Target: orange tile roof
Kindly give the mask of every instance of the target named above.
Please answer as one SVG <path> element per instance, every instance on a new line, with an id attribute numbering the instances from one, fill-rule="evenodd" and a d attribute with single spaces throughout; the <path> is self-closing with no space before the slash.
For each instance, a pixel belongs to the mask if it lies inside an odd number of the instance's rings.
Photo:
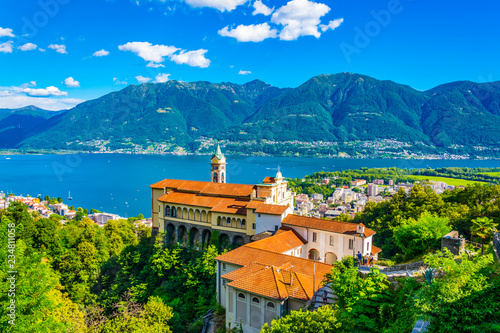
<path id="1" fill-rule="evenodd" d="M 254 242 L 247 244 L 248 247 L 271 251 L 281 253 L 288 251 L 302 245 L 306 244 L 305 240 L 301 237 L 293 230 L 280 230 L 273 236 Z"/>
<path id="2" fill-rule="evenodd" d="M 275 177 L 265 177 L 264 181 L 263 179 L 263 184 L 264 184 L 276 183 Z"/>
<path id="3" fill-rule="evenodd" d="M 283 218 L 282 224 L 285 225 L 295 226 L 327 231 L 344 234 L 354 234 L 357 228 L 357 224 L 348 222 L 344 222 L 328 220 L 311 217 L 309 217 L 289 214 L 284 220 Z M 375 232 L 369 228 L 365 227 L 365 236 L 368 237 L 375 234 Z"/>
<path id="4" fill-rule="evenodd" d="M 206 194 L 219 195 L 230 196 L 245 197 L 249 197 L 255 188 L 254 185 L 241 184 L 219 183 L 213 183 L 209 182 L 205 188 L 201 193 Z"/>
<path id="5" fill-rule="evenodd" d="M 237 200 L 228 198 L 221 198 L 219 203 L 215 206 L 213 207 L 211 211 L 215 212 L 228 213 L 242 215 L 246 215 L 246 210 L 245 206 L 246 206 L 248 202 L 246 201 Z"/>
<path id="6" fill-rule="evenodd" d="M 265 203 L 262 201 L 256 200 L 252 200 L 247 204 L 246 208 L 251 209 L 255 209 L 257 208 L 263 204 Z"/>
<path id="7" fill-rule="evenodd" d="M 219 204 L 222 199 L 220 198 L 204 196 L 200 196 L 192 193 L 185 193 L 172 191 L 168 193 L 161 196 L 158 200 L 159 201 L 167 203 L 180 204 L 195 206 L 199 206 L 203 207 L 212 208 Z"/>
<path id="8" fill-rule="evenodd" d="M 248 244 L 223 254 L 215 258 L 216 260 L 233 264 L 240 266 L 245 266 L 251 263 L 256 262 L 269 266 L 280 266 L 288 262 L 294 267 L 293 271 L 305 274 L 312 274 L 314 267 L 314 261 L 307 259 L 292 256 L 273 252 L 268 250 L 261 249 L 250 247 Z M 330 271 L 332 266 L 324 263 L 316 262 L 316 272 L 322 276 Z"/>
<path id="9" fill-rule="evenodd" d="M 379 253 L 383 250 L 379 248 L 374 245 L 372 245 L 372 253 L 375 254 Z"/>
<path id="10" fill-rule="evenodd" d="M 264 204 L 259 206 L 255 212 L 258 213 L 276 215 L 282 215 L 288 208 L 288 206 L 278 205 L 268 204 Z"/>
<path id="11" fill-rule="evenodd" d="M 210 208 L 211 211 L 218 212 L 242 215 L 246 215 L 246 209 L 245 207 L 248 203 L 248 201 L 238 200 L 231 198 L 221 198 L 208 196 L 204 196 L 192 193 L 170 191 L 169 193 L 165 194 L 158 198 L 158 201 L 175 204 L 180 204 L 192 206 L 196 206 Z"/>
<path id="12" fill-rule="evenodd" d="M 294 266 L 287 262 L 280 266 L 266 266 L 259 263 L 253 263 L 237 270 L 222 276 L 222 278 L 232 281 L 228 285 L 235 288 L 279 300 L 283 300 L 290 297 L 305 301 L 311 300 L 313 294 L 312 271 L 309 275 L 300 273 L 294 271 Z M 316 289 L 318 289 L 322 282 L 323 276 L 317 273 L 316 284 Z"/>
<path id="13" fill-rule="evenodd" d="M 255 185 L 241 184 L 219 183 L 196 181 L 166 179 L 149 186 L 152 188 L 161 189 L 166 188 L 170 188 L 182 191 L 193 192 L 211 195 L 231 196 L 238 197 L 249 197 L 255 188 Z"/>

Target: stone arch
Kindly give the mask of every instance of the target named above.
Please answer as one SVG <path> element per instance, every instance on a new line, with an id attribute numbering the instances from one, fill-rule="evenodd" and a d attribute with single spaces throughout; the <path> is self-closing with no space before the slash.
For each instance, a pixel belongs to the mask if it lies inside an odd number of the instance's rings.
<path id="1" fill-rule="evenodd" d="M 175 226 L 171 223 L 169 223 L 166 227 L 165 229 L 166 235 L 165 234 L 167 244 L 171 244 L 175 243 Z"/>
<path id="2" fill-rule="evenodd" d="M 217 218 L 217 224 L 218 226 L 222 226 L 222 218 L 223 217 L 219 216 Z"/>
<path id="3" fill-rule="evenodd" d="M 211 237 L 211 231 L 208 229 L 204 229 L 202 233 L 202 248 L 206 248 L 210 243 Z"/>
<path id="4" fill-rule="evenodd" d="M 231 220 L 231 227 L 236 228 L 237 226 L 236 218 L 233 217 Z"/>
<path id="5" fill-rule="evenodd" d="M 180 207 L 177 208 L 177 212 L 176 216 L 179 218 L 182 218 L 182 208 Z"/>
<path id="6" fill-rule="evenodd" d="M 177 208 L 174 206 L 172 206 L 171 209 L 171 216 L 173 217 L 177 217 Z"/>
<path id="7" fill-rule="evenodd" d="M 208 218 L 207 214 L 205 210 L 202 210 L 201 213 L 201 221 L 206 222 L 208 222 Z"/>
<path id="8" fill-rule="evenodd" d="M 337 262 L 337 257 L 335 253 L 329 252 L 325 254 L 325 263 L 329 264 L 333 264 L 336 260 Z"/>
<path id="9" fill-rule="evenodd" d="M 310 249 L 309 251 L 308 258 L 310 259 L 317 260 L 319 257 L 319 251 L 315 249 Z"/>
<path id="10" fill-rule="evenodd" d="M 239 217 L 236 221 L 236 224 L 237 228 L 242 228 L 241 221 L 241 220 Z"/>
<path id="11" fill-rule="evenodd" d="M 235 236 L 234 236 L 233 240 L 233 244 L 234 248 L 236 248 L 240 246 L 244 245 L 244 240 L 242 236 L 237 235 Z"/>
<path id="12" fill-rule="evenodd" d="M 188 212 L 187 208 L 183 208 L 182 214 L 182 218 L 184 219 L 188 219 Z"/>
<path id="13" fill-rule="evenodd" d="M 170 216 L 171 210 L 170 211 L 170 207 L 169 205 L 165 205 L 165 209 L 164 211 L 165 217 L 166 217 Z"/>
<path id="14" fill-rule="evenodd" d="M 219 237 L 219 246 L 222 250 L 223 249 L 227 248 L 230 244 L 230 239 L 228 235 L 224 233 L 221 233 Z"/>
<path id="15" fill-rule="evenodd" d="M 194 211 L 191 207 L 189 210 L 189 215 L 188 219 L 190 220 L 194 220 Z"/>
<path id="16" fill-rule="evenodd" d="M 201 221 L 201 214 L 199 209 L 196 209 L 195 212 L 194 220 L 199 221 Z"/>
<path id="17" fill-rule="evenodd" d="M 182 245 L 186 244 L 187 238 L 187 230 L 185 226 L 184 225 L 180 225 L 177 232 L 177 241 Z"/>
<path id="18" fill-rule="evenodd" d="M 190 229 L 189 242 L 189 246 L 198 247 L 199 245 L 199 239 L 200 235 L 199 230 L 195 227 L 194 227 Z"/>

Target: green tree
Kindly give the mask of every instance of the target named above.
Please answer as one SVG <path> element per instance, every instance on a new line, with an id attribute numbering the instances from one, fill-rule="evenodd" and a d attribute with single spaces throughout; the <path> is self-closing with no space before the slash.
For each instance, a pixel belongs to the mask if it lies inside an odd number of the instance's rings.
<path id="1" fill-rule="evenodd" d="M 429 332 L 498 332 L 500 319 L 500 302 L 498 291 L 500 287 L 499 279 L 493 280 L 490 267 L 493 262 L 493 254 L 475 256 L 470 261 L 467 255 L 461 255 L 460 260 L 456 260 L 451 252 L 446 251 L 426 256 L 425 260 L 434 278 L 430 278 L 418 294 L 417 307 L 430 321 Z M 491 294 L 494 290 L 498 293 Z"/>
<path id="2" fill-rule="evenodd" d="M 481 238 L 481 254 L 485 253 L 484 252 L 484 243 L 485 239 L 491 237 L 493 230 L 496 226 L 496 223 L 491 219 L 487 217 L 480 217 L 482 218 L 477 218 L 473 220 L 472 219 L 471 233 Z"/>
<path id="3" fill-rule="evenodd" d="M 417 220 L 410 218 L 403 222 L 398 226 L 394 228 L 394 241 L 403 251 L 406 260 L 411 259 L 418 255 L 425 254 L 430 251 L 439 249 L 440 245 L 440 239 L 451 230 L 448 219 L 428 212 L 424 212 Z"/>
<path id="4" fill-rule="evenodd" d="M 345 332 L 349 331 L 344 328 L 342 324 L 338 319 L 338 313 L 335 306 L 324 306 L 315 311 L 302 310 L 293 311 L 288 315 L 272 321 L 271 325 L 265 324 L 260 331 L 262 333 L 280 333 L 284 332 L 297 333 L 322 333 Z"/>

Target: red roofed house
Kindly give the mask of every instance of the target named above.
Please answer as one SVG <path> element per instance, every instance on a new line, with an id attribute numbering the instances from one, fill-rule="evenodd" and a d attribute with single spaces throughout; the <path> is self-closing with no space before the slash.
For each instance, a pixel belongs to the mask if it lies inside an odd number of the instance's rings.
<path id="1" fill-rule="evenodd" d="M 287 183 L 279 170 L 275 177 L 266 177 L 262 183 L 254 185 L 238 184 L 230 184 L 226 182 L 227 174 L 225 158 L 218 145 L 215 154 L 211 157 L 210 182 L 166 179 L 152 185 L 152 201 L 153 235 L 160 231 L 166 233 L 168 242 L 178 242 L 185 245 L 195 245 L 204 246 L 210 238 L 213 230 L 217 230 L 220 235 L 219 241 L 223 244 L 233 243 L 240 245 L 248 243 L 253 235 L 269 230 L 276 231 L 281 225 L 281 220 L 293 212 L 293 193 L 287 189 Z"/>
<path id="2" fill-rule="evenodd" d="M 287 183 L 279 170 L 275 177 L 266 177 L 261 185 L 226 184 L 226 163 L 219 147 L 211 159 L 210 182 L 166 179 L 152 185 L 153 231 L 166 233 L 167 241 L 205 247 L 215 229 L 220 234 L 219 241 L 220 245 L 236 244 L 241 246 L 217 257 L 217 300 L 226 310 L 226 323 L 233 325 L 241 322 L 244 332 L 259 332 L 263 324 L 304 306 L 320 286 L 325 274 L 331 271 L 331 264 L 345 256 L 352 256 L 360 252 L 364 254 L 372 253 L 376 256 L 381 250 L 373 246 L 372 238 L 375 233 L 364 225 L 293 215 L 293 195 L 287 188 Z"/>

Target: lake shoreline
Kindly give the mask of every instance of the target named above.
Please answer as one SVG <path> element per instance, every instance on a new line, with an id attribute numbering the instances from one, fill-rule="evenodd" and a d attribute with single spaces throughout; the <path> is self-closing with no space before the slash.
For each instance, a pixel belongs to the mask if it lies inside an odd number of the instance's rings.
<path id="1" fill-rule="evenodd" d="M 334 155 L 293 155 L 277 155 L 262 153 L 245 154 L 237 153 L 224 153 L 228 156 L 239 157 L 265 157 L 288 158 L 319 158 L 323 159 L 328 158 L 351 159 L 362 160 L 421 160 L 466 161 L 500 160 L 500 158 L 492 157 L 472 158 L 468 158 L 464 156 L 460 158 L 444 158 L 420 156 L 407 156 L 403 157 L 393 156 L 379 156 L 373 157 L 361 155 L 354 156 Z M 104 155 L 108 154 L 117 155 L 140 155 L 163 156 L 209 156 L 213 153 L 193 153 L 183 152 L 185 153 L 171 152 L 158 153 L 152 152 L 133 152 L 107 151 L 103 152 L 62 150 L 35 150 L 28 152 L 16 150 L 0 150 L 0 156 L 21 155 L 72 155 L 81 154 Z"/>

